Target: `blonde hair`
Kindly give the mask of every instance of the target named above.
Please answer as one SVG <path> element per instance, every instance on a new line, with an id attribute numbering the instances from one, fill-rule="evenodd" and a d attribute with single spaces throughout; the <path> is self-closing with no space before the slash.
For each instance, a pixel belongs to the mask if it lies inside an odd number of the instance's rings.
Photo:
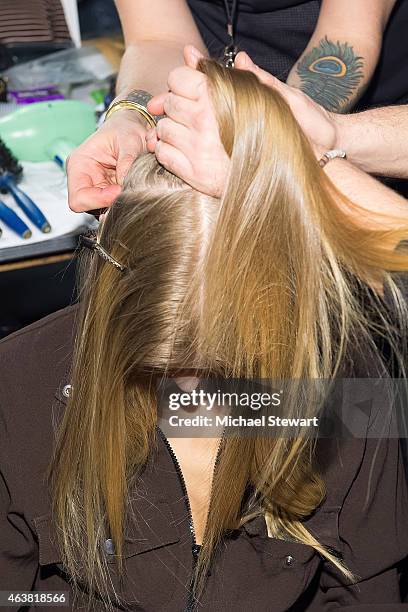
<path id="1" fill-rule="evenodd" d="M 352 343 L 365 341 L 376 352 L 371 336 L 374 325 L 356 296 L 371 281 L 389 288 L 403 320 L 403 301 L 390 273 L 408 270 L 408 253 L 390 247 L 408 237 L 408 219 L 379 219 L 377 228 L 358 223 L 354 212 L 359 209 L 336 190 L 316 161 L 309 144 L 282 96 L 263 85 L 250 73 L 226 69 L 213 62 L 202 62 L 200 69 L 207 75 L 223 144 L 231 160 L 228 183 L 221 200 L 202 195 L 163 169 L 149 153 L 135 160 L 121 193 L 103 224 L 99 242 L 128 269 L 124 274 L 98 258 L 85 258 L 80 320 L 74 356 L 73 391 L 59 431 L 55 455 L 50 471 L 50 483 L 64 563 L 74 582 L 85 583 L 104 594 L 107 607 L 107 571 L 100 543 L 109 536 L 114 542 L 120 569 L 129 487 L 145 464 L 155 442 L 157 418 L 154 379 L 172 369 L 194 368 L 228 377 L 296 379 L 326 379 L 335 376 Z M 193 587 L 197 597 L 206 582 L 204 578 L 222 536 L 249 519 L 250 509 L 242 506 L 245 492 L 251 485 L 266 515 L 270 535 L 288 537 L 312 546 L 350 578 L 350 572 L 306 530 L 304 522 L 324 499 L 324 485 L 313 463 L 313 443 L 301 433 L 293 438 L 233 437 L 224 440 L 213 482 L 213 494 Z M 390 337 L 391 328 L 380 296 L 372 299 L 372 307 L 381 313 L 381 332 Z M 310 417 L 320 408 L 308 406 L 305 410 Z"/>

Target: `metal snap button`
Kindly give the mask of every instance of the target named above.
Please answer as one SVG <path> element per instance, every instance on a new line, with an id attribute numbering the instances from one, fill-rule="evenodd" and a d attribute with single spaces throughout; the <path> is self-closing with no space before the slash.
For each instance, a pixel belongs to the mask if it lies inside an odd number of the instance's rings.
<path id="1" fill-rule="evenodd" d="M 115 548 L 112 539 L 107 539 L 104 544 L 105 552 L 110 555 L 114 555 L 115 553 Z"/>
<path id="2" fill-rule="evenodd" d="M 288 555 L 285 559 L 285 564 L 287 567 L 291 567 L 295 563 L 295 559 L 292 555 Z"/>
<path id="3" fill-rule="evenodd" d="M 68 384 L 64 386 L 62 392 L 65 397 L 70 397 L 72 389 L 72 385 L 70 384 Z"/>

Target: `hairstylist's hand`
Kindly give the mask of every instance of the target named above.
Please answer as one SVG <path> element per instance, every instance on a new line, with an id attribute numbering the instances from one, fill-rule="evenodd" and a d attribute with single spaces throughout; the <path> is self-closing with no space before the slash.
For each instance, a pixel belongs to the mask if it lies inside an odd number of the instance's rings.
<path id="1" fill-rule="evenodd" d="M 68 193 L 69 207 L 76 212 L 86 212 L 111 206 L 114 200 L 120 194 L 122 181 L 134 159 L 145 150 L 146 123 L 135 111 L 122 109 L 113 113 L 101 127 L 83 143 L 69 156 L 67 164 Z"/>
<path id="2" fill-rule="evenodd" d="M 318 156 L 327 151 L 335 147 L 338 136 L 337 135 L 336 115 L 328 111 L 313 100 L 302 91 L 294 87 L 287 85 L 269 73 L 263 70 L 253 63 L 249 56 L 243 52 L 239 52 L 235 61 L 235 66 L 237 69 L 246 70 L 254 73 L 262 83 L 269 87 L 274 88 L 279 92 L 289 105 L 296 119 L 315 150 Z"/>
<path id="3" fill-rule="evenodd" d="M 149 111 L 155 114 L 159 108 L 161 114 L 166 114 L 165 118 L 159 121 L 156 128 L 147 133 L 147 149 L 155 153 L 158 161 L 170 171 L 198 190 L 213 196 L 220 196 L 225 185 L 229 164 L 229 159 L 220 139 L 216 118 L 208 90 L 206 76 L 195 69 L 200 58 L 204 56 L 192 47 L 186 47 L 184 51 L 186 65 L 172 70 L 168 78 L 168 92 L 155 97 L 148 104 Z"/>
<path id="4" fill-rule="evenodd" d="M 184 51 L 186 66 L 172 71 L 169 76 L 168 84 L 170 92 L 154 97 L 149 104 L 149 110 L 155 114 L 166 113 L 167 118 L 159 122 L 156 130 L 150 130 L 147 135 L 147 145 L 149 150 L 156 153 L 157 158 L 164 166 L 197 189 L 210 195 L 219 196 L 223 188 L 228 169 L 228 158 L 219 138 L 218 129 L 208 90 L 205 76 L 195 70 L 199 60 L 204 57 L 195 47 L 187 46 Z M 310 140 L 318 156 L 325 151 L 334 147 L 337 139 L 335 116 L 317 104 L 301 91 L 285 84 L 255 65 L 246 53 L 240 52 L 237 57 L 235 63 L 236 68 L 253 72 L 265 85 L 276 88 L 286 100 L 302 128 Z"/>

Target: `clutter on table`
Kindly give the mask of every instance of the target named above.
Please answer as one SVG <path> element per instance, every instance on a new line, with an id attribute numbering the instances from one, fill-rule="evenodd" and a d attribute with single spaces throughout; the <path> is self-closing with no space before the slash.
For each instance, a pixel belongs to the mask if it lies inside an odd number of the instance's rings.
<path id="1" fill-rule="evenodd" d="M 113 95 L 115 69 L 95 46 L 87 46 L 59 51 L 11 67 L 0 73 L 0 262 L 8 261 L 50 252 L 59 252 L 63 249 L 75 248 L 77 236 L 82 232 L 96 227 L 97 223 L 91 215 L 74 213 L 68 208 L 65 169 L 65 163 L 70 153 L 96 130 L 98 119 L 109 103 Z"/>

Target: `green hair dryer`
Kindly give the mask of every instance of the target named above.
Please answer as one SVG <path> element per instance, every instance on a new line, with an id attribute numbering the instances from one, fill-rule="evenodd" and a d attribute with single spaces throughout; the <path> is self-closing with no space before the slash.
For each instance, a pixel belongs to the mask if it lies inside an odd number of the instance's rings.
<path id="1" fill-rule="evenodd" d="M 24 161 L 31 161 L 36 162 L 53 160 L 64 169 L 68 154 L 96 130 L 96 118 L 94 108 L 87 103 L 75 100 L 62 100 L 50 102 L 41 102 L 28 105 L 0 118 L 0 135 L 3 140 L 17 158 Z"/>

